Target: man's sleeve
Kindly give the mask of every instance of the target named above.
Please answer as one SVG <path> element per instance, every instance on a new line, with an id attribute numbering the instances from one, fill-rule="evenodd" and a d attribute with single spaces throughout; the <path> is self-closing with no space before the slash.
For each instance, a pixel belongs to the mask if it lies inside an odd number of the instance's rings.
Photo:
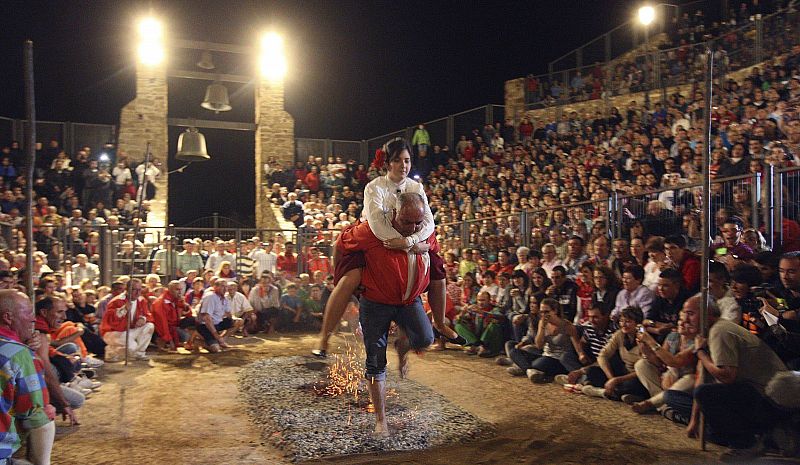
<path id="1" fill-rule="evenodd" d="M 739 356 L 735 342 L 735 336 L 731 333 L 722 329 L 722 325 L 715 325 L 710 329 L 708 343 L 709 351 L 714 363 L 718 367 L 729 366 L 734 367 L 738 367 L 739 363 Z"/>
<path id="2" fill-rule="evenodd" d="M 198 312 L 199 313 L 197 314 L 208 313 L 207 308 L 207 303 L 210 295 L 206 295 L 201 298 L 200 305 Z"/>
<path id="3" fill-rule="evenodd" d="M 371 230 L 368 222 L 364 222 L 346 230 L 341 233 L 340 243 L 344 251 L 347 252 L 364 251 L 381 245 L 380 241 Z"/>
<path id="4" fill-rule="evenodd" d="M 24 348 L 15 354 L 12 359 L 16 388 L 14 392 L 13 410 L 15 419 L 21 422 L 23 429 L 27 431 L 41 427 L 51 422 L 44 411 L 44 392 L 46 388 L 43 377 L 36 371 L 32 357 L 28 349 Z"/>

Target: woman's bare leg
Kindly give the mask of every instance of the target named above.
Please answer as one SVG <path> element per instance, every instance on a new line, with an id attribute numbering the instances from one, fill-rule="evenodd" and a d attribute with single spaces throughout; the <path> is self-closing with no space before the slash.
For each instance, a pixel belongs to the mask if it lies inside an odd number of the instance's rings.
<path id="1" fill-rule="evenodd" d="M 345 273 L 340 279 L 329 297 L 325 308 L 320 336 L 319 351 L 327 351 L 329 339 L 342 317 L 348 306 L 351 297 L 361 282 L 361 268 L 356 268 Z"/>
<path id="2" fill-rule="evenodd" d="M 439 280 L 431 280 L 428 292 L 428 300 L 430 305 L 433 318 L 433 326 L 439 333 L 449 339 L 457 338 L 458 334 L 451 328 L 444 323 L 445 319 L 446 301 L 446 290 L 445 279 Z"/>

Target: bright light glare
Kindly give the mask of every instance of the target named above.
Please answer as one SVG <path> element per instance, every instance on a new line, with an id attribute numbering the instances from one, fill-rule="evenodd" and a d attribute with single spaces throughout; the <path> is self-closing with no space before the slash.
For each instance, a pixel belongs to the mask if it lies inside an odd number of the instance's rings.
<path id="1" fill-rule="evenodd" d="M 287 65 L 283 50 L 283 40 L 278 34 L 271 32 L 263 36 L 261 42 L 261 47 L 260 66 L 262 74 L 268 79 L 272 81 L 279 81 L 283 79 L 287 70 Z"/>
<path id="2" fill-rule="evenodd" d="M 157 40 L 161 38 L 162 32 L 162 26 L 160 22 L 154 18 L 150 17 L 141 20 L 139 24 L 139 34 L 143 40 Z"/>
<path id="3" fill-rule="evenodd" d="M 642 25 L 647 26 L 653 22 L 655 18 L 655 9 L 651 6 L 642 6 L 638 11 L 638 17 L 639 21 Z"/>
<path id="4" fill-rule="evenodd" d="M 141 63 L 148 66 L 155 66 L 161 64 L 165 58 L 165 50 L 163 44 L 163 27 L 160 21 L 152 17 L 147 17 L 140 20 L 138 24 L 139 38 L 138 53 L 138 57 Z"/>
<path id="5" fill-rule="evenodd" d="M 164 58 L 164 50 L 159 43 L 145 42 L 140 44 L 138 51 L 140 61 L 144 64 L 150 66 L 154 66 L 160 64 Z"/>

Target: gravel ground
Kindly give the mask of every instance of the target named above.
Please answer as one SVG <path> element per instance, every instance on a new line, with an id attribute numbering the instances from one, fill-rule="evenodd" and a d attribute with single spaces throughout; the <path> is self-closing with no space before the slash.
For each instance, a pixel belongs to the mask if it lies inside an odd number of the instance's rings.
<path id="1" fill-rule="evenodd" d="M 330 397 L 317 395 L 313 387 L 327 379 L 328 365 L 306 356 L 289 356 L 260 360 L 245 367 L 239 373 L 239 386 L 251 417 L 261 430 L 262 437 L 285 452 L 287 458 L 295 462 L 326 457 L 381 451 L 404 451 L 419 450 L 489 438 L 494 435 L 494 426 L 456 406 L 441 395 L 416 381 L 396 379 L 390 369 L 387 381 L 387 418 L 392 434 L 387 438 L 373 438 L 374 414 L 365 410 L 368 397 L 363 385 L 357 397 L 353 395 Z"/>

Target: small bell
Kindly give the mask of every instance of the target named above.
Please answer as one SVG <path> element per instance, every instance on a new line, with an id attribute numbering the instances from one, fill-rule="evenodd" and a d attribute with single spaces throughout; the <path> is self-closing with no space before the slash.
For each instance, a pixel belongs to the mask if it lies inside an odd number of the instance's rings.
<path id="1" fill-rule="evenodd" d="M 200 68 L 204 69 L 209 70 L 215 69 L 215 66 L 213 62 L 211 53 L 208 51 L 203 51 L 201 54 L 200 61 L 196 65 Z"/>
<path id="2" fill-rule="evenodd" d="M 229 102 L 228 90 L 225 86 L 217 82 L 215 82 L 207 87 L 204 101 L 200 104 L 204 108 L 213 111 L 217 113 L 231 110 L 232 108 Z"/>
<path id="3" fill-rule="evenodd" d="M 211 157 L 207 153 L 205 137 L 195 127 L 190 127 L 179 136 L 176 157 L 177 160 L 188 162 L 208 161 Z"/>

